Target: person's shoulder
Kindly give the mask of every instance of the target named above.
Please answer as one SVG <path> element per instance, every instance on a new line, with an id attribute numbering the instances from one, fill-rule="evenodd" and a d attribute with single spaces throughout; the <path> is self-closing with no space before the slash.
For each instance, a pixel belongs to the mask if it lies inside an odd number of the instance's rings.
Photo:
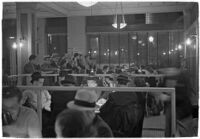
<path id="1" fill-rule="evenodd" d="M 31 116 L 31 117 L 35 115 L 36 113 L 33 109 L 23 106 L 21 106 L 21 112 L 23 115 L 28 117 Z"/>
<path id="2" fill-rule="evenodd" d="M 24 94 L 34 93 L 34 91 L 30 89 L 27 89 L 22 92 Z"/>

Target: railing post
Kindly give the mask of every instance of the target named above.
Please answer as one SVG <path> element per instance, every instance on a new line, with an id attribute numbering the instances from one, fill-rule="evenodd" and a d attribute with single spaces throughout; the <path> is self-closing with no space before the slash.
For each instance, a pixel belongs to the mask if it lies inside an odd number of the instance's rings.
<path id="1" fill-rule="evenodd" d="M 175 137 L 176 131 L 176 104 L 175 93 L 175 89 L 172 93 L 171 91 L 171 118 L 172 116 L 171 120 L 172 124 L 171 122 L 171 136 L 174 137 Z"/>
<path id="2" fill-rule="evenodd" d="M 39 89 L 36 89 L 37 97 L 37 112 L 39 119 L 41 130 L 42 128 L 42 100 L 41 102 L 42 94 L 41 95 L 42 91 L 39 87 Z"/>

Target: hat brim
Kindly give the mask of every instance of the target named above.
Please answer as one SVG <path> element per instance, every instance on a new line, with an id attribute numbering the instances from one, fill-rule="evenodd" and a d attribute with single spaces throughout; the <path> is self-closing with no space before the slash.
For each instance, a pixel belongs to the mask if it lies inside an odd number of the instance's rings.
<path id="1" fill-rule="evenodd" d="M 74 104 L 74 101 L 69 101 L 71 102 L 67 103 L 67 107 L 70 109 L 73 109 L 85 111 L 93 111 L 97 109 L 97 107 L 90 108 L 88 107 L 81 106 Z"/>

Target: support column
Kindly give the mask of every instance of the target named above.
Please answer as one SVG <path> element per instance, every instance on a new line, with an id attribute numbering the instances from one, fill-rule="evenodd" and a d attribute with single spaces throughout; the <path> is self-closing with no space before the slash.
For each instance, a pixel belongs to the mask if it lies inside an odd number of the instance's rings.
<path id="1" fill-rule="evenodd" d="M 189 26 L 190 26 L 191 22 L 191 16 L 190 12 L 191 14 L 190 9 L 186 9 L 183 11 L 184 21 L 184 41 L 188 38 L 187 37 L 186 34 L 187 36 L 186 31 Z M 184 58 L 188 57 L 187 56 L 187 50 L 185 42 L 184 43 L 183 46 L 184 44 Z"/>
<path id="2" fill-rule="evenodd" d="M 86 54 L 87 47 L 86 46 L 86 31 L 85 33 L 86 24 L 85 17 L 79 16 L 75 17 L 68 17 L 68 52 L 73 49 L 73 51 L 78 52 L 82 52 L 82 54 Z"/>
<path id="3" fill-rule="evenodd" d="M 28 60 L 28 59 L 31 54 L 36 54 L 37 50 L 35 46 L 36 46 L 35 40 L 37 32 L 36 25 L 36 18 L 35 14 L 36 6 L 37 3 L 29 3 L 31 2 L 26 3 L 20 2 L 21 3 L 16 3 L 16 7 L 17 15 L 16 20 L 17 18 L 17 72 L 18 74 L 22 74 L 23 72 L 23 68 L 26 62 L 27 64 Z"/>

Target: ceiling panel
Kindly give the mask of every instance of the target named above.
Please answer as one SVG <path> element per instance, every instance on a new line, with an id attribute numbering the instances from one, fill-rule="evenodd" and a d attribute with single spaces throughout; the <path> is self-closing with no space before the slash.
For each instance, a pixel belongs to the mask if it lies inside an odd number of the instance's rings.
<path id="1" fill-rule="evenodd" d="M 93 6 L 91 7 L 86 7 L 82 6 L 76 2 L 39 2 L 37 8 L 36 14 L 38 17 L 42 16 L 43 18 L 46 14 L 49 18 L 49 16 L 56 17 L 77 16 L 82 16 L 107 15 L 111 15 L 115 14 L 116 9 L 117 9 L 117 13 L 121 13 L 120 3 L 121 4 L 122 4 L 124 14 L 143 14 L 147 12 L 153 13 L 172 12 L 182 11 L 189 6 L 190 6 L 191 3 L 181 2 L 121 2 L 123 3 L 117 2 L 99 2 Z M 16 3 L 14 2 L 5 2 L 7 3 L 3 3 L 3 7 L 4 17 L 7 18 L 12 15 L 10 14 L 15 14 L 16 16 Z M 117 4 L 117 8 L 116 7 Z"/>

